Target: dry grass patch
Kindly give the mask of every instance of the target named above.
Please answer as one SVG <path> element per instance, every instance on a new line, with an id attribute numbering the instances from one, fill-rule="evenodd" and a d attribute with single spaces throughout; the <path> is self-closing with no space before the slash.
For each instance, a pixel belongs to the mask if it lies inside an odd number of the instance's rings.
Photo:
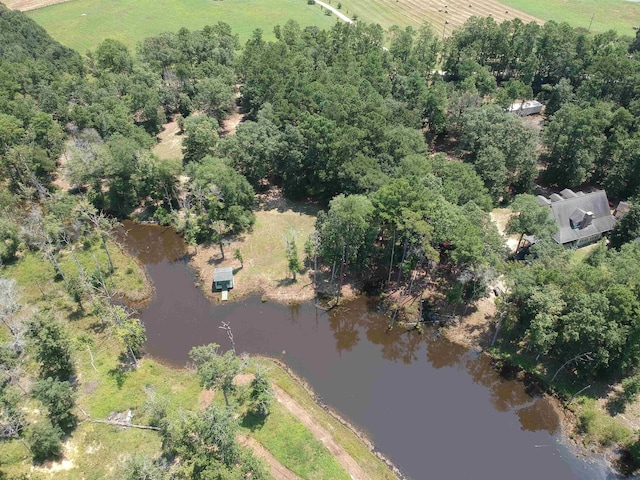
<path id="1" fill-rule="evenodd" d="M 183 158 L 182 147 L 183 136 L 180 134 L 180 130 L 177 121 L 174 120 L 163 125 L 163 131 L 157 135 L 158 142 L 152 149 L 153 153 L 159 158 L 163 160 L 171 160 L 178 161 L 181 163 Z"/>
<path id="2" fill-rule="evenodd" d="M 352 18 L 356 14 L 358 19 L 368 23 L 378 23 L 385 28 L 395 25 L 418 27 L 425 23 L 430 23 L 438 36 L 447 36 L 455 29 L 462 25 L 472 16 L 484 17 L 491 16 L 498 22 L 520 18 L 526 23 L 540 20 L 519 10 L 506 6 L 495 0 L 405 0 L 401 1 L 393 0 L 341 0 L 342 7 L 341 12 Z"/>
<path id="3" fill-rule="evenodd" d="M 490 218 L 496 225 L 500 234 L 505 238 L 505 242 L 511 252 L 515 252 L 519 237 L 518 235 L 510 235 L 506 234 L 506 228 L 510 218 L 513 214 L 512 210 L 508 208 L 496 208 L 490 212 Z"/>

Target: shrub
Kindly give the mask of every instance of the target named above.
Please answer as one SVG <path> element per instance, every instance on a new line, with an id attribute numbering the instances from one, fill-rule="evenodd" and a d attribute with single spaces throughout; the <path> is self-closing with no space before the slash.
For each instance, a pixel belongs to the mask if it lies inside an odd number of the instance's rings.
<path id="1" fill-rule="evenodd" d="M 630 434 L 629 430 L 610 417 L 598 410 L 593 401 L 586 401 L 582 410 L 579 414 L 579 427 L 580 431 L 586 434 L 590 441 L 596 442 L 604 446 L 619 443 L 629 438 Z"/>
<path id="2" fill-rule="evenodd" d="M 626 378 L 622 381 L 623 395 L 624 399 L 626 403 L 630 403 L 634 402 L 637 396 L 640 391 L 640 375 L 636 375 L 631 377 Z"/>
<path id="3" fill-rule="evenodd" d="M 274 394 L 268 377 L 262 372 L 258 371 L 251 383 L 251 391 L 250 395 L 251 405 L 251 410 L 254 414 L 265 417 L 269 414 L 269 411 Z"/>
<path id="4" fill-rule="evenodd" d="M 47 460 L 58 459 L 61 455 L 62 449 L 61 440 L 63 433 L 59 428 L 55 426 L 47 419 L 32 426 L 27 430 L 26 438 L 29 445 L 35 462 L 41 463 Z"/>
<path id="5" fill-rule="evenodd" d="M 142 407 L 142 411 L 146 415 L 148 425 L 155 427 L 163 427 L 167 422 L 167 410 L 169 402 L 166 398 L 157 396 L 154 391 L 151 390 L 147 392 L 147 399 Z"/>
<path id="6" fill-rule="evenodd" d="M 19 243 L 18 233 L 18 229 L 16 225 L 9 221 L 4 219 L 0 219 L 0 264 L 3 263 L 9 262 L 15 259 L 15 255 L 17 251 Z"/>
<path id="7" fill-rule="evenodd" d="M 37 382 L 33 390 L 34 397 L 41 401 L 47 409 L 49 418 L 53 425 L 65 431 L 70 430 L 75 424 L 75 418 L 72 412 L 75 402 L 75 396 L 69 382 L 56 380 L 52 378 L 45 379 Z"/>

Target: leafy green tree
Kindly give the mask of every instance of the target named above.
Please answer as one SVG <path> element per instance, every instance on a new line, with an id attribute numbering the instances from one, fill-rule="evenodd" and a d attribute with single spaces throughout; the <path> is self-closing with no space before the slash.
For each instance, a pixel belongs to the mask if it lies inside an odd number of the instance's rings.
<path id="1" fill-rule="evenodd" d="M 11 147 L 21 142 L 22 137 L 25 133 L 22 122 L 19 119 L 5 113 L 0 113 L 0 152 L 3 153 Z"/>
<path id="2" fill-rule="evenodd" d="M 259 181 L 275 173 L 276 163 L 280 155 L 285 149 L 283 135 L 271 119 L 273 108 L 267 104 L 258 112 L 257 121 L 246 121 L 240 124 L 235 134 L 223 138 L 218 145 L 218 150 L 224 157 L 229 158 L 232 166 L 246 177 L 253 186 L 257 186 Z"/>
<path id="3" fill-rule="evenodd" d="M 266 417 L 269 413 L 270 407 L 274 397 L 274 393 L 269 379 L 265 372 L 258 370 L 255 375 L 250 385 L 250 394 L 251 410 L 254 414 Z"/>
<path id="4" fill-rule="evenodd" d="M 139 319 L 127 317 L 115 326 L 116 335 L 120 338 L 129 354 L 134 362 L 137 362 L 141 355 L 142 348 L 146 340 L 146 330 L 144 324 Z"/>
<path id="5" fill-rule="evenodd" d="M 578 78 L 583 62 L 589 62 L 590 53 L 586 50 L 578 51 L 580 42 L 578 37 L 585 37 L 581 34 L 577 34 L 575 30 L 565 22 L 559 24 L 552 20 L 545 23 L 534 42 L 537 67 L 534 83 L 555 85 L 563 78 L 568 78 L 573 85 Z"/>
<path id="6" fill-rule="evenodd" d="M 362 258 L 364 251 L 368 248 L 367 241 L 372 232 L 371 220 L 374 210 L 371 201 L 363 195 L 352 195 L 348 196 L 340 195 L 331 200 L 328 214 L 319 215 L 317 221 L 317 229 L 320 235 L 320 248 L 321 254 L 327 261 L 335 263 L 339 261 L 347 265 L 351 262 Z"/>
<path id="7" fill-rule="evenodd" d="M 68 335 L 63 326 L 58 323 L 51 312 L 43 312 L 34 316 L 28 324 L 28 335 L 33 342 L 35 360 L 39 363 L 40 377 L 45 378 L 51 377 L 62 381 L 66 380 L 73 374 L 74 370 L 72 361 L 70 341 Z"/>
<path id="8" fill-rule="evenodd" d="M 201 385 L 205 388 L 220 388 L 224 396 L 226 405 L 229 406 L 229 395 L 233 392 L 235 388 L 232 380 L 244 369 L 244 361 L 236 356 L 234 350 L 229 350 L 223 354 L 219 354 L 219 345 L 213 343 L 206 345 L 192 348 L 189 354 L 191 358 L 196 365 Z"/>
<path id="9" fill-rule="evenodd" d="M 611 247 L 618 249 L 624 244 L 640 237 L 640 203 L 634 203 L 624 217 L 616 223 L 610 237 Z"/>
<path id="10" fill-rule="evenodd" d="M 551 217 L 549 208 L 538 204 L 536 197 L 528 194 L 521 194 L 516 196 L 511 206 L 513 213 L 507 225 L 506 232 L 512 234 L 520 234 L 516 253 L 519 249 L 524 235 L 534 235 L 537 239 L 542 240 L 548 238 L 556 232 L 558 228 L 555 220 Z"/>
<path id="11" fill-rule="evenodd" d="M 230 110 L 234 97 L 234 92 L 232 83 L 218 76 L 201 79 L 196 86 L 197 93 L 195 97 L 195 106 L 205 111 L 207 115 L 211 116 L 221 122 Z"/>
<path id="12" fill-rule="evenodd" d="M 66 136 L 60 125 L 54 120 L 51 114 L 42 112 L 38 112 L 30 119 L 29 126 L 27 130 L 27 138 L 29 142 L 37 145 L 46 152 L 48 157 L 55 160 L 59 157 L 63 150 Z"/>
<path id="13" fill-rule="evenodd" d="M 47 408 L 48 416 L 52 424 L 64 431 L 68 431 L 75 426 L 75 417 L 72 411 L 75 404 L 75 395 L 73 390 L 68 381 L 60 381 L 50 377 L 39 381 L 34 385 L 32 393 Z"/>
<path id="14" fill-rule="evenodd" d="M 301 270 L 302 266 L 299 259 L 297 247 L 294 234 L 289 238 L 287 238 L 287 251 L 288 271 L 292 274 L 292 278 L 295 283 L 296 277 L 297 272 Z"/>
<path id="15" fill-rule="evenodd" d="M 65 279 L 65 287 L 67 292 L 72 299 L 77 305 L 80 311 L 84 310 L 82 302 L 83 298 L 85 292 L 83 283 L 80 277 L 76 275 L 68 275 Z"/>
<path id="16" fill-rule="evenodd" d="M 563 77 L 558 83 L 552 86 L 548 85 L 543 86 L 543 91 L 548 99 L 547 100 L 545 108 L 545 116 L 550 117 L 563 107 L 565 104 L 572 103 L 576 100 L 576 96 L 571 81 Z"/>
<path id="17" fill-rule="evenodd" d="M 60 458 L 62 451 L 61 439 L 63 434 L 59 427 L 55 426 L 47 419 L 34 424 L 29 427 L 26 432 L 26 440 L 29 446 L 35 462 L 41 463 L 47 460 L 51 460 Z"/>
<path id="18" fill-rule="evenodd" d="M 547 149 L 547 153 L 544 158 L 547 163 L 545 177 L 549 183 L 563 187 L 574 187 L 579 185 L 590 178 L 594 170 L 596 162 L 602 154 L 605 141 L 605 129 L 609 124 L 611 116 L 610 105 L 600 102 L 593 105 L 576 105 L 568 102 L 554 114 L 543 134 L 544 143 Z"/>
<path id="19" fill-rule="evenodd" d="M 165 436 L 163 443 L 163 448 L 165 455 L 171 458 L 179 458 L 180 462 L 172 469 L 172 473 L 182 478 L 247 478 L 262 480 L 268 478 L 265 468 L 252 454 L 241 449 L 236 440 L 238 425 L 234 419 L 232 410 L 211 404 L 208 408 L 197 413 L 184 412 L 178 420 L 172 423 Z"/>
<path id="20" fill-rule="evenodd" d="M 381 224 L 383 236 L 387 241 L 387 247 L 390 251 L 389 272 L 387 280 L 391 280 L 392 271 L 397 261 L 403 266 L 408 259 L 414 265 L 417 261 L 436 258 L 436 253 L 431 244 L 433 239 L 433 226 L 429 221 L 435 204 L 439 199 L 422 184 L 412 184 L 406 177 L 392 180 L 376 192 L 372 197 L 376 217 Z M 401 278 L 402 268 L 398 272 L 398 283 Z M 398 254 L 402 255 L 398 260 Z"/>
<path id="21" fill-rule="evenodd" d="M 243 257 L 241 252 L 240 249 L 235 249 L 234 252 L 234 259 L 238 260 L 241 264 L 241 268 L 243 268 Z"/>
<path id="22" fill-rule="evenodd" d="M 119 41 L 111 39 L 105 39 L 99 44 L 94 53 L 97 68 L 100 70 L 115 73 L 129 73 L 133 67 L 133 59 L 127 47 Z"/>
<path id="23" fill-rule="evenodd" d="M 215 119 L 202 115 L 191 115 L 185 119 L 184 128 L 186 136 L 183 141 L 183 148 L 184 162 L 200 161 L 208 155 L 211 155 L 218 141 L 218 124 Z"/>
<path id="24" fill-rule="evenodd" d="M 506 108 L 514 102 L 519 100 L 522 106 L 526 100 L 532 99 L 533 95 L 532 89 L 529 85 L 525 85 L 521 80 L 510 79 L 503 83 L 497 95 L 498 101 L 502 106 Z"/>
<path id="25" fill-rule="evenodd" d="M 7 263 L 14 260 L 18 249 L 19 243 L 18 228 L 16 224 L 7 219 L 0 219 L 0 263 Z"/>
<path id="26" fill-rule="evenodd" d="M 474 165 L 477 171 L 492 195 L 494 202 L 511 195 L 530 191 L 536 174 L 536 141 L 534 132 L 516 116 L 503 110 L 495 104 L 483 107 L 466 109 L 461 117 L 460 148 L 465 156 L 465 160 Z"/>
<path id="27" fill-rule="evenodd" d="M 187 171 L 193 180 L 189 189 L 189 201 L 193 206 L 195 217 L 199 232 L 198 241 L 216 241 L 222 246 L 223 237 L 229 231 L 237 233 L 247 230 L 253 225 L 255 218 L 252 210 L 254 201 L 254 190 L 243 176 L 219 159 L 207 157 L 200 163 L 194 163 Z"/>

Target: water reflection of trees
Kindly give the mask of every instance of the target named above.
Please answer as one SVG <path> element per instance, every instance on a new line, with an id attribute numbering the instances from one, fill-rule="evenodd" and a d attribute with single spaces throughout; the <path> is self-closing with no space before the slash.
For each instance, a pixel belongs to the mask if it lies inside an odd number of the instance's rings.
<path id="1" fill-rule="evenodd" d="M 183 257 L 186 253 L 186 244 L 180 235 L 173 228 L 146 224 L 142 225 L 131 221 L 124 221 L 122 228 L 116 230 L 115 234 L 117 240 L 125 245 L 128 250 L 136 255 L 141 262 L 146 265 L 159 263 L 166 260 L 173 261 Z"/>
<path id="2" fill-rule="evenodd" d="M 350 351 L 360 342 L 360 335 L 363 330 L 366 337 L 372 344 L 380 346 L 383 358 L 393 361 L 401 361 L 408 364 L 418 360 L 417 352 L 424 343 L 424 338 L 419 335 L 415 335 L 410 332 L 403 332 L 399 330 L 388 330 L 388 323 L 386 317 L 375 310 L 375 305 L 365 298 L 361 298 L 334 309 L 330 313 L 330 326 L 335 340 L 337 352 Z"/>
<path id="3" fill-rule="evenodd" d="M 435 329 L 428 329 L 422 334 L 413 331 L 407 332 L 397 329 L 389 331 L 386 317 L 375 310 L 375 305 L 364 299 L 359 299 L 332 310 L 329 315 L 329 321 L 338 352 L 350 351 L 360 342 L 362 331 L 369 342 L 380 347 L 380 352 L 384 359 L 409 364 L 418 360 L 419 351 L 426 345 L 426 358 L 433 368 L 440 369 L 445 367 L 465 369 L 474 382 L 488 389 L 491 403 L 498 411 L 515 413 L 519 419 L 522 429 L 530 431 L 543 430 L 553 433 L 559 428 L 559 417 L 549 402 L 543 398 L 532 398 L 527 392 L 522 381 L 502 378 L 492 365 L 488 357 L 463 346 L 450 342 Z"/>

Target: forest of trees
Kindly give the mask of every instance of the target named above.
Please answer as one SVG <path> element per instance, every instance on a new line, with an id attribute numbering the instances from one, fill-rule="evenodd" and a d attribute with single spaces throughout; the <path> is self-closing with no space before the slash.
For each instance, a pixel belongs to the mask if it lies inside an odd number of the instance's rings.
<path id="1" fill-rule="evenodd" d="M 640 33 L 633 39 L 611 32 L 591 34 L 554 22 L 541 24 L 473 18 L 443 42 L 427 25 L 419 29 L 338 23 L 330 30 L 302 28 L 291 20 L 275 30 L 275 41 L 266 41 L 258 29 L 242 48 L 229 26 L 221 23 L 196 32 L 183 29 L 144 39 L 133 53 L 116 40 L 106 40 L 85 57 L 62 46 L 22 14 L 0 6 L 0 263 L 18 262 L 22 251 L 38 252 L 59 274 L 58 257 L 63 248 L 91 237 L 103 244 L 114 219 L 128 218 L 135 210 L 144 218 L 175 226 L 191 244 L 218 243 L 253 226 L 254 193 L 276 184 L 289 199 L 318 201 L 324 208 L 317 218 L 317 233 L 304 248 L 339 285 L 347 275 L 381 279 L 397 287 L 407 284 L 415 271 L 446 278 L 451 302 L 470 302 L 483 295 L 493 280 L 504 273 L 511 288 L 501 304 L 506 314 L 497 348 L 513 351 L 550 382 L 612 381 L 636 375 L 640 342 L 640 241 L 640 206 Z M 56 449 L 41 439 L 58 439 L 73 426 L 73 367 L 64 330 L 45 311 L 17 330 L 12 327 L 16 307 L 10 280 L 1 278 L 0 318 L 10 333 L 1 349 L 0 434 L 5 438 L 26 438 L 50 453 Z M 551 240 L 552 231 L 531 196 L 537 183 L 550 188 L 602 186 L 613 199 L 631 199 L 632 211 L 616 226 L 609 249 L 602 243 L 581 263 Z M 206 469 L 253 469 L 234 444 L 189 444 L 186 440 L 207 421 L 228 421 L 214 408 L 166 428 L 165 451 L 168 458 L 198 455 L 210 447 L 221 453 L 216 465 L 184 464 L 192 470 L 174 478 L 232 478 L 205 476 Z M 29 395 L 48 406 L 49 422 L 30 429 L 23 428 L 14 381 L 25 354 L 39 363 L 39 378 Z M 522 262 L 509 262 L 503 239 L 488 215 L 492 208 L 513 203 L 516 214 L 509 227 L 511 233 L 537 235 L 539 242 Z M 150 151 L 164 122 L 176 117 L 183 131 L 183 164 L 161 161 Z M 126 354 L 135 360 L 144 341 L 144 326 L 105 302 Z M 98 296 L 109 268 L 64 279 L 67 293 L 78 302 Z M 537 98 L 547 104 L 541 132 L 505 109 L 509 103 Z M 232 109 L 238 90 L 246 119 L 233 136 L 220 137 L 220 124 Z M 61 170 L 72 189 L 65 193 L 52 183 Z M 32 448 L 36 461 L 45 454 Z"/>

